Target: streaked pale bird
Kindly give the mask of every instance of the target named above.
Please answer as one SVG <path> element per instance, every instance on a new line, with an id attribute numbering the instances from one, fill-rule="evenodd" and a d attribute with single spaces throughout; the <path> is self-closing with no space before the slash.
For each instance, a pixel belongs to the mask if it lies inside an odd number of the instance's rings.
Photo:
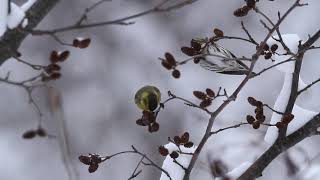
<path id="1" fill-rule="evenodd" d="M 243 75 L 248 74 L 249 70 L 249 68 L 242 62 L 231 52 L 220 45 L 214 42 L 208 42 L 208 40 L 201 39 L 199 40 L 195 40 L 198 42 L 202 45 L 203 49 L 202 50 L 203 58 L 200 58 L 200 62 L 199 63 L 201 67 L 208 70 L 223 74 L 238 75 Z"/>

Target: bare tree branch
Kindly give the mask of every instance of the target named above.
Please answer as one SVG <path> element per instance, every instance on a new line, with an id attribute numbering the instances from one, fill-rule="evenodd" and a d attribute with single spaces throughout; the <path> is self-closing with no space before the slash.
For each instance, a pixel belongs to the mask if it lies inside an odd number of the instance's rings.
<path id="1" fill-rule="evenodd" d="M 252 59 L 249 71 L 245 78 L 240 84 L 230 97 L 222 103 L 215 112 L 213 112 L 209 120 L 205 133 L 200 142 L 196 150 L 195 151 L 184 177 L 184 180 L 189 180 L 191 172 L 199 156 L 199 155 L 210 136 L 211 130 L 215 119 L 230 102 L 235 100 L 237 96 L 241 90 L 251 78 L 253 68 L 254 68 L 255 64 L 259 57 L 259 56 L 263 50 L 263 47 L 260 46 L 257 50 L 257 51 L 252 57 Z M 290 7 L 271 29 L 262 42 L 264 45 L 267 41 L 276 30 L 286 17 L 297 7 L 301 6 L 300 1 L 301 0 L 296 0 L 294 4 Z"/>
<path id="2" fill-rule="evenodd" d="M 18 49 L 23 41 L 29 33 L 25 31 L 21 31 L 21 29 L 20 28 L 16 28 L 11 30 L 7 30 L 5 34 L 1 37 L 0 38 L 0 65 L 15 54 L 12 53 L 18 51 Z M 60 0 L 40 0 L 35 2 L 31 8 L 26 12 L 26 16 L 28 19 L 28 25 L 25 27 L 28 29 L 32 29 L 36 27 L 42 20 L 56 5 L 59 1 Z"/>
<path id="3" fill-rule="evenodd" d="M 261 176 L 264 169 L 279 155 L 283 152 L 292 147 L 298 143 L 306 138 L 317 134 L 317 129 L 320 125 L 320 114 L 319 114 L 314 117 L 306 124 L 302 127 L 290 135 L 286 137 L 285 137 L 283 141 L 277 141 L 267 150 L 254 162 L 252 166 L 243 173 L 239 178 L 239 180 L 251 180 Z"/>

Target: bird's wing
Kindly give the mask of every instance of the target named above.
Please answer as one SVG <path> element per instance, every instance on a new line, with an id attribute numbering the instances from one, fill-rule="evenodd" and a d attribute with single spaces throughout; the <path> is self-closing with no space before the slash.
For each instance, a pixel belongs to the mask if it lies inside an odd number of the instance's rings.
<path id="1" fill-rule="evenodd" d="M 200 66 L 207 70 L 214 71 L 218 73 L 229 74 L 244 74 L 246 73 L 248 69 L 243 66 L 236 60 L 232 60 L 232 59 L 236 59 L 236 56 L 228 50 L 221 46 L 215 43 L 212 43 L 206 47 L 203 52 L 203 54 L 207 54 L 200 61 Z"/>

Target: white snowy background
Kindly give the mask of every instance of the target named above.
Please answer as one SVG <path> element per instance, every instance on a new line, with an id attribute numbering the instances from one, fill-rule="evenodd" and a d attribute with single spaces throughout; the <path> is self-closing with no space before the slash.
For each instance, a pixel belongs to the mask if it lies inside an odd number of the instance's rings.
<path id="1" fill-rule="evenodd" d="M 172 78 L 169 72 L 162 68 L 157 58 L 163 56 L 164 52 L 169 51 L 175 54 L 177 58 L 186 58 L 180 51 L 180 46 L 187 45 L 193 37 L 211 36 L 214 26 L 224 30 L 226 35 L 244 35 L 239 24 L 243 20 L 250 32 L 259 40 L 264 38 L 266 31 L 259 23 L 259 18 L 254 12 L 243 18 L 237 18 L 232 15 L 233 11 L 242 4 L 242 1 L 202 0 L 194 4 L 170 13 L 156 14 L 136 19 L 136 24 L 129 26 L 112 26 L 62 33 L 60 37 L 70 42 L 77 36 L 92 37 L 92 44 L 88 49 L 82 50 L 63 47 L 49 37 L 27 37 L 20 49 L 23 58 L 34 63 L 47 63 L 50 52 L 54 49 L 60 50 L 67 49 L 71 50 L 71 57 L 63 65 L 63 78 L 50 84 L 62 91 L 64 112 L 70 136 L 72 158 L 81 179 L 128 179 L 140 158 L 132 155 L 126 155 L 106 162 L 93 174 L 87 173 L 87 166 L 82 165 L 77 159 L 79 154 L 90 153 L 108 154 L 130 149 L 130 145 L 134 145 L 161 164 L 164 159 L 158 153 L 158 146 L 167 144 L 167 136 L 181 135 L 185 131 L 190 132 L 191 138 L 195 143 L 199 142 L 207 123 L 208 116 L 198 110 L 185 106 L 180 102 L 171 102 L 159 117 L 160 131 L 150 135 L 146 129 L 135 125 L 135 121 L 141 114 L 132 101 L 134 94 L 141 86 L 152 84 L 160 88 L 165 98 L 168 90 L 176 94 L 197 101 L 192 95 L 192 90 L 203 90 L 208 87 L 216 89 L 223 85 L 229 93 L 234 89 L 242 78 L 241 76 L 227 76 L 212 73 L 191 64 L 181 67 L 182 77 L 177 80 Z M 61 157 L 58 145 L 54 140 L 42 139 L 24 140 L 20 137 L 24 131 L 35 127 L 38 119 L 37 115 L 27 101 L 27 97 L 24 90 L 1 83 L 0 122 L 0 152 L 2 156 L 0 166 L 0 179 L 21 180 L 48 179 L 46 180 L 67 179 L 65 169 L 61 162 Z M 214 135 L 208 142 L 193 172 L 193 179 L 211 179 L 206 159 L 221 159 L 231 170 L 244 163 L 252 161 L 259 156 L 268 145 L 263 141 L 266 129 L 254 130 L 250 127 L 242 127 Z M 253 114 L 254 109 L 245 101 L 249 95 L 273 106 L 282 87 L 284 77 L 276 68 L 250 81 L 240 94 L 236 102 L 230 104 L 215 122 L 214 129 L 245 121 L 246 114 Z M 320 23 L 318 19 L 320 2 L 316 0 L 305 0 L 310 6 L 296 9 L 283 24 L 280 30 L 284 33 L 294 33 L 305 39 L 319 29 Z M 300 179 L 313 180 L 319 179 L 320 162 L 318 137 L 311 137 L 288 151 L 301 170 Z M 89 16 L 89 22 L 93 22 L 120 17 L 143 11 L 158 3 L 158 0 L 116 0 L 105 3 Z M 93 0 L 70 0 L 61 2 L 38 27 L 44 30 L 74 23 L 86 7 L 90 6 Z M 306 84 L 320 77 L 318 56 L 320 52 L 312 51 L 305 55 L 301 76 Z M 44 125 L 52 135 L 58 133 L 58 123 L 50 117 L 47 100 L 47 92 L 43 90 L 34 91 L 36 99 L 45 115 Z M 10 59 L 0 67 L 2 77 L 11 70 L 11 78 L 19 80 L 35 73 L 29 68 Z M 284 158 L 280 155 L 265 171 L 262 180 L 273 179 L 297 179 L 287 176 Z M 261 9 L 276 19 L 278 10 L 283 12 L 292 4 L 294 0 L 283 0 L 272 2 L 264 1 L 260 3 Z M 232 40 L 221 43 L 239 56 L 250 55 L 256 50 L 254 46 Z M 320 97 L 318 93 L 298 99 L 299 106 L 316 112 L 320 110 Z M 145 180 L 159 179 L 161 173 L 154 169 L 147 167 L 137 179 Z M 260 60 L 257 70 L 272 64 L 268 61 Z M 272 113 L 266 110 L 267 120 L 271 118 Z M 320 85 L 314 87 L 313 92 L 319 92 Z M 23 4 L 23 0 L 16 0 L 17 5 Z M 307 167 L 308 161 L 314 164 L 311 168 Z M 217 107 L 218 101 L 211 108 Z"/>

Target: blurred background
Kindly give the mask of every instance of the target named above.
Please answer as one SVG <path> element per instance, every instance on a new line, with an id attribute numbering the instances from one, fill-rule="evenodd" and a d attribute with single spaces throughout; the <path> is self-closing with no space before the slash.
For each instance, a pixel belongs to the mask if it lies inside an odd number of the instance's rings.
<path id="1" fill-rule="evenodd" d="M 158 146 L 166 144 L 169 136 L 181 135 L 185 131 L 190 132 L 192 141 L 197 144 L 202 136 L 208 121 L 208 115 L 194 108 L 189 107 L 178 101 L 171 101 L 159 115 L 160 131 L 150 134 L 145 127 L 137 126 L 135 122 L 141 115 L 133 100 L 135 92 L 144 85 L 154 85 L 160 89 L 165 100 L 169 90 L 175 94 L 193 101 L 199 102 L 191 93 L 195 90 L 204 90 L 208 88 L 216 90 L 221 86 L 231 93 L 244 76 L 227 76 L 207 71 L 192 63 L 179 67 L 181 78 L 175 79 L 171 76 L 171 72 L 162 67 L 157 57 L 163 57 L 165 52 L 172 52 L 179 61 L 188 58 L 180 52 L 181 46 L 189 46 L 190 40 L 197 37 L 210 37 L 214 28 L 222 29 L 226 35 L 247 37 L 241 28 L 241 20 L 245 23 L 246 27 L 259 43 L 265 36 L 266 31 L 259 22 L 260 17 L 252 12 L 244 18 L 233 17 L 233 11 L 242 5 L 244 1 L 202 0 L 190 5 L 170 12 L 153 14 L 135 19 L 135 24 L 127 26 L 110 26 L 79 30 L 58 34 L 65 42 L 71 42 L 76 37 L 90 37 L 92 41 L 88 49 L 80 49 L 62 46 L 50 37 L 46 36 L 27 37 L 20 49 L 24 59 L 35 64 L 47 64 L 49 55 L 52 50 L 71 50 L 71 57 L 62 64 L 62 78 L 49 84 L 61 92 L 63 103 L 63 114 L 68 132 L 72 160 L 81 180 L 126 179 L 130 176 L 140 158 L 135 155 L 126 155 L 112 159 L 101 165 L 96 173 L 89 174 L 85 165 L 78 161 L 79 154 L 96 153 L 106 155 L 130 149 L 132 144 L 161 165 L 164 158 L 158 154 Z M 59 145 L 55 139 L 37 138 L 30 140 L 21 139 L 21 136 L 25 131 L 36 127 L 39 118 L 32 106 L 28 104 L 28 97 L 23 89 L 1 83 L 0 89 L 1 94 L 0 111 L 0 152 L 2 160 L 0 164 L 0 179 L 8 180 L 67 179 L 67 174 L 62 161 Z M 207 144 L 193 172 L 193 179 L 211 179 L 208 160 L 220 159 L 231 169 L 246 161 L 254 161 L 267 147 L 263 140 L 265 128 L 255 130 L 247 126 L 220 133 L 212 137 Z M 252 96 L 272 106 L 281 90 L 284 75 L 274 69 L 250 81 L 242 91 L 235 102 L 231 103 L 219 116 L 214 125 L 214 130 L 245 121 L 246 114 L 253 114 L 254 109 L 246 102 L 247 96 Z M 274 179 L 320 179 L 318 160 L 320 144 L 316 137 L 310 137 L 288 151 L 300 171 L 299 176 L 289 177 L 283 156 L 277 157 L 265 171 L 261 180 Z M 281 26 L 281 33 L 296 33 L 304 40 L 319 29 L 320 23 L 318 19 L 320 2 L 316 0 L 303 0 L 310 5 L 296 9 Z M 115 19 L 141 12 L 156 5 L 161 0 L 114 0 L 103 4 L 89 14 L 88 23 Z M 98 0 L 69 0 L 60 2 L 40 24 L 38 29 L 50 29 L 72 24 L 81 16 L 84 10 Z M 60 133 L 60 125 L 50 112 L 48 104 L 48 91 L 44 88 L 35 90 L 33 94 L 43 113 L 43 126 L 51 134 L 56 135 Z M 301 76 L 307 84 L 320 77 L 319 51 L 310 51 L 305 56 Z M 12 59 L 5 62 L 0 69 L 2 78 L 10 70 L 12 80 L 22 80 L 35 74 L 34 70 Z M 274 1 L 261 1 L 258 7 L 275 20 L 277 19 L 277 11 L 284 12 L 295 1 L 291 0 Z M 249 56 L 255 52 L 255 46 L 234 40 L 225 40 L 220 43 L 238 56 Z M 313 87 L 312 91 L 298 100 L 300 106 L 316 111 L 320 111 L 320 98 L 319 93 L 320 85 Z M 150 167 L 144 167 L 142 173 L 135 179 L 146 180 L 160 179 L 160 172 Z M 266 61 L 262 58 L 257 65 L 256 71 L 270 65 L 271 61 Z M 305 175 L 311 166 L 318 175 Z M 209 109 L 214 110 L 222 101 L 217 101 Z M 267 121 L 271 116 L 271 112 L 266 110 Z M 24 0 L 16 0 L 16 4 L 22 4 Z"/>

